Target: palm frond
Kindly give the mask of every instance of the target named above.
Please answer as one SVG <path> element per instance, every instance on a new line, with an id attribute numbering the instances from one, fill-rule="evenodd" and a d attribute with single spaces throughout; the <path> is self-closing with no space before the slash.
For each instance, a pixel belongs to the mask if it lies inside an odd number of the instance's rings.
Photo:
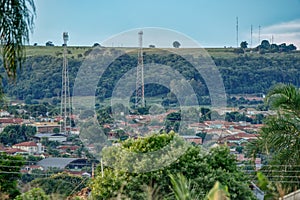
<path id="1" fill-rule="evenodd" d="M 288 113 L 292 113 L 298 115 L 296 116 L 300 116 L 300 90 L 293 85 L 289 84 L 279 84 L 277 85 L 271 89 L 267 95 L 265 101 L 274 109 Z"/>
<path id="2" fill-rule="evenodd" d="M 191 184 L 191 182 L 187 180 L 185 176 L 181 174 L 178 174 L 174 175 L 169 175 L 169 176 L 171 180 L 172 190 L 177 200 L 195 200 L 199 199 L 198 195 L 193 191 L 195 191 Z"/>
<path id="3" fill-rule="evenodd" d="M 3 64 L 8 76 L 14 79 L 16 76 L 17 67 L 21 67 L 22 62 L 25 58 L 25 50 L 24 45 L 29 42 L 29 32 L 33 30 L 34 23 L 33 22 L 35 15 L 35 6 L 33 0 L 0 0 L 0 29 L 1 51 L 3 59 Z"/>
<path id="4" fill-rule="evenodd" d="M 217 181 L 212 189 L 210 190 L 205 199 L 208 200 L 227 200 L 231 199 L 228 197 L 230 196 L 228 190 L 227 186 L 224 186 L 220 184 L 221 183 Z"/>

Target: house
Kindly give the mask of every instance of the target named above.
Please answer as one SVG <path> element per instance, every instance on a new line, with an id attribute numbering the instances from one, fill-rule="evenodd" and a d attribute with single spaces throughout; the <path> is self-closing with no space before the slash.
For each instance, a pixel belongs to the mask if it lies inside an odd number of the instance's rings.
<path id="1" fill-rule="evenodd" d="M 23 121 L 23 119 L 19 118 L 0 118 L 0 123 L 1 127 L 5 127 L 9 125 L 21 125 Z"/>
<path id="2" fill-rule="evenodd" d="M 22 173 L 26 173 L 31 174 L 32 172 L 32 170 L 43 170 L 43 167 L 38 165 L 28 165 L 24 167 L 21 171 Z"/>
<path id="3" fill-rule="evenodd" d="M 45 170 L 49 169 L 50 168 L 54 168 L 63 170 L 66 169 L 75 171 L 79 171 L 83 168 L 88 166 L 91 167 L 91 163 L 89 163 L 87 159 L 79 158 L 71 158 L 53 157 L 49 157 L 37 162 L 37 165 L 41 166 Z"/>
<path id="4" fill-rule="evenodd" d="M 24 150 L 17 148 L 7 148 L 3 151 L 7 153 L 7 154 L 14 155 L 21 155 L 19 154 L 24 155 L 28 154 L 28 152 Z"/>
<path id="5" fill-rule="evenodd" d="M 57 148 L 60 152 L 61 153 L 74 153 L 78 148 L 79 150 L 79 146 L 73 145 L 61 145 L 63 146 L 58 146 Z"/>
<path id="6" fill-rule="evenodd" d="M 54 122 L 37 122 L 31 125 L 34 126 L 37 128 L 37 133 L 54 133 L 54 131 L 52 130 L 56 129 L 60 129 L 60 125 L 58 123 Z"/>
<path id="7" fill-rule="evenodd" d="M 192 143 L 198 144 L 202 144 L 202 138 L 198 136 L 188 135 L 182 135 L 181 137 L 186 141 Z"/>
<path id="8" fill-rule="evenodd" d="M 63 134 L 55 133 L 39 133 L 35 135 L 34 138 L 35 138 L 39 141 L 40 141 L 44 138 L 48 140 L 48 141 L 52 141 L 63 142 L 67 141 L 67 136 Z"/>
<path id="9" fill-rule="evenodd" d="M 30 154 L 40 154 L 44 152 L 44 147 L 41 143 L 37 143 L 32 141 L 26 141 L 28 142 L 24 142 L 13 145 L 12 148 L 14 148 L 22 150 L 28 152 Z"/>

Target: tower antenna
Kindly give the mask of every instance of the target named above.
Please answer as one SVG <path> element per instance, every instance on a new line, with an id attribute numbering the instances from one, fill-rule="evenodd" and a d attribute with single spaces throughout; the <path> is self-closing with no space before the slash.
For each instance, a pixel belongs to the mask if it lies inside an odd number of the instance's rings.
<path id="1" fill-rule="evenodd" d="M 250 48 L 252 48 L 252 44 L 253 32 L 253 27 L 251 23 L 250 37 Z"/>
<path id="2" fill-rule="evenodd" d="M 135 107 L 145 107 L 144 90 L 144 74 L 143 55 L 143 49 L 142 45 L 143 39 L 143 31 L 139 31 L 141 32 L 138 32 L 139 38 L 138 42 L 139 40 L 138 58 L 137 70 L 136 85 L 136 92 Z"/>
<path id="3" fill-rule="evenodd" d="M 260 39 L 261 31 L 261 26 L 259 24 L 259 28 L 258 32 L 259 30 L 258 35 L 258 39 L 259 45 L 261 43 Z"/>
<path id="4" fill-rule="evenodd" d="M 61 118 L 60 132 L 67 134 L 68 130 L 67 127 L 69 127 L 69 131 L 71 131 L 71 114 L 70 116 L 71 110 L 70 94 L 69 81 L 68 69 L 67 50 L 67 42 L 69 38 L 68 34 L 67 32 L 63 32 L 63 36 L 64 44 L 63 43 L 64 48 L 63 55 L 63 62 L 62 77 L 62 81 L 61 100 Z M 69 124 L 68 122 L 69 119 Z"/>
<path id="5" fill-rule="evenodd" d="M 239 40 L 238 35 L 238 17 L 236 17 L 236 41 L 237 49 L 239 47 L 238 40 Z"/>

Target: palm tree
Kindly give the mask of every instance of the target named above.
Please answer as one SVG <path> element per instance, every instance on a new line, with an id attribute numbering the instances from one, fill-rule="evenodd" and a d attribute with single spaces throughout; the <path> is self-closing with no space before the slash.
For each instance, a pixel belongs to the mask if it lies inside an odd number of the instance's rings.
<path id="1" fill-rule="evenodd" d="M 266 97 L 266 102 L 270 104 L 271 108 L 276 109 L 279 111 L 282 111 L 286 113 L 290 113 L 299 116 L 300 114 L 300 90 L 293 85 L 289 84 L 288 85 L 284 84 L 279 84 L 274 87 L 274 88 L 270 90 Z"/>
<path id="2" fill-rule="evenodd" d="M 278 84 L 268 93 L 265 100 L 269 104 L 271 108 L 277 111 L 276 115 L 268 117 L 265 123 L 261 130 L 259 140 L 255 143 L 260 147 L 258 148 L 262 153 L 267 154 L 268 166 L 265 166 L 263 170 L 266 172 L 266 176 L 272 178 L 272 181 L 278 181 L 283 183 L 283 188 L 287 190 L 296 188 L 300 188 L 300 155 L 299 157 L 300 149 L 300 90 L 292 85 Z"/>
<path id="3" fill-rule="evenodd" d="M 183 175 L 179 173 L 180 174 L 173 175 L 169 175 L 170 177 L 172 187 L 171 187 L 175 197 L 178 200 L 195 200 L 199 199 L 198 195 L 195 193 L 190 181 L 186 179 L 187 178 Z"/>
<path id="4" fill-rule="evenodd" d="M 33 0 L 0 0 L 0 34 L 1 48 L 1 52 L 3 59 L 3 64 L 9 77 L 14 79 L 16 76 L 16 71 L 18 67 L 21 67 L 21 64 L 25 57 L 25 52 L 24 45 L 29 42 L 29 32 L 33 30 L 33 22 L 35 15 L 35 6 Z"/>
<path id="5" fill-rule="evenodd" d="M 264 144 L 267 151 L 272 150 L 270 151 L 276 152 L 277 156 L 283 156 L 283 163 L 294 164 L 300 165 L 300 156 L 299 158 L 300 147 L 300 90 L 292 85 L 278 84 L 267 94 L 266 98 L 266 102 L 270 104 L 271 108 L 275 109 L 278 115 L 267 118 L 266 124 L 262 129 L 262 133 L 264 137 Z"/>
<path id="6" fill-rule="evenodd" d="M 171 180 L 171 188 L 173 192 L 176 199 L 179 200 L 195 200 L 200 199 L 200 195 L 195 192 L 196 186 L 196 185 L 192 186 L 191 181 L 187 180 L 185 176 L 179 173 L 180 174 L 173 175 L 169 175 Z M 228 191 L 228 187 L 226 186 L 221 185 L 217 180 L 213 187 L 205 197 L 204 199 L 207 200 L 229 200 L 230 195 Z"/>
<path id="7" fill-rule="evenodd" d="M 227 200 L 231 199 L 229 197 L 230 195 L 228 191 L 228 187 L 226 186 L 221 185 L 220 182 L 217 181 L 213 187 L 209 192 L 205 198 L 205 200 Z"/>

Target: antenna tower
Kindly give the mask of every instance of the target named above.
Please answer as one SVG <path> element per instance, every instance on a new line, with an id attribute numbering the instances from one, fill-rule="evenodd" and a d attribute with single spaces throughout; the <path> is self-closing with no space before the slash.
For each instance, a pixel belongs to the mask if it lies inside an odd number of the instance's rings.
<path id="1" fill-rule="evenodd" d="M 67 32 L 64 32 L 63 35 L 64 45 L 63 43 L 64 48 L 63 55 L 63 62 L 62 77 L 62 81 L 61 100 L 61 117 L 62 117 L 61 121 L 60 132 L 67 134 L 67 127 L 69 127 L 70 128 L 69 131 L 71 130 L 71 114 L 70 116 L 71 110 L 70 94 L 69 81 L 68 69 L 67 50 L 67 42 L 69 37 Z"/>
<path id="2" fill-rule="evenodd" d="M 258 39 L 259 45 L 261 43 L 260 39 L 261 31 L 261 26 L 259 25 Z"/>
<path id="3" fill-rule="evenodd" d="M 252 48 L 252 44 L 253 32 L 253 27 L 251 23 L 250 37 L 251 38 L 250 41 L 250 48 Z"/>
<path id="4" fill-rule="evenodd" d="M 143 31 L 139 31 L 141 32 L 138 32 L 139 37 L 139 41 L 138 58 L 137 72 L 136 83 L 136 92 L 135 107 L 145 107 L 144 90 L 144 73 L 143 56 L 142 39 L 143 35 Z"/>
<path id="5" fill-rule="evenodd" d="M 236 17 L 236 41 L 237 49 L 239 47 L 238 40 L 238 17 Z"/>

